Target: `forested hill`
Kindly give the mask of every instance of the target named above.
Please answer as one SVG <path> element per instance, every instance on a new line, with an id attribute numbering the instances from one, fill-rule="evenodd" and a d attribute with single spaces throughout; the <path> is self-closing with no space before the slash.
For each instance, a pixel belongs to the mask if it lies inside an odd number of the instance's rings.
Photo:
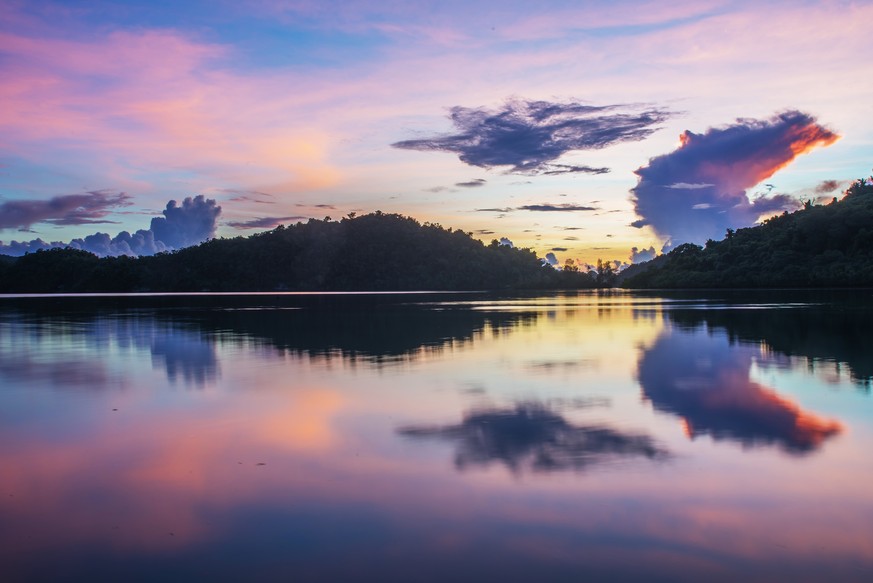
<path id="1" fill-rule="evenodd" d="M 772 287 L 873 287 L 873 188 L 868 181 L 858 180 L 848 189 L 841 200 L 834 199 L 829 204 L 817 205 L 807 202 L 801 210 L 774 217 L 759 226 L 728 231 L 725 238 L 717 242 L 709 240 L 704 248 L 693 244 L 683 244 L 665 255 L 628 270 L 621 285 L 630 288 L 749 288 Z"/>
<path id="2" fill-rule="evenodd" d="M 465 232 L 417 222 L 413 218 L 378 212 L 340 220 L 312 220 L 248 237 L 214 239 L 194 247 L 148 257 L 115 257 L 99 258 L 87 252 L 70 249 L 39 251 L 16 259 L 0 255 L 0 293 L 199 291 L 325 291 L 382 290 L 480 290 L 574 288 L 596 287 L 596 278 L 586 273 L 556 270 L 542 264 L 533 251 L 492 243 L 486 246 Z"/>

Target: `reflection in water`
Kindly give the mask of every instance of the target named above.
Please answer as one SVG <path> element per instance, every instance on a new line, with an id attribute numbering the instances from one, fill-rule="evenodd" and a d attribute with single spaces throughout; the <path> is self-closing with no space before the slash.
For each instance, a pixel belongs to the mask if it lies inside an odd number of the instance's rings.
<path id="1" fill-rule="evenodd" d="M 581 471 L 592 465 L 612 459 L 630 457 L 663 458 L 667 455 L 649 436 L 623 432 L 599 425 L 572 425 L 565 418 L 540 403 L 523 403 L 507 409 L 498 408 L 475 410 L 466 414 L 459 425 L 436 427 L 411 426 L 398 429 L 399 434 L 415 438 L 440 438 L 458 443 L 454 464 L 461 471 L 470 466 L 487 466 L 494 462 L 501 463 L 515 474 L 527 472 Z"/>
<path id="2" fill-rule="evenodd" d="M 262 310 L 256 311 L 215 311 L 199 313 L 194 323 L 206 330 L 221 330 L 222 334 L 241 336 L 258 340 L 278 349 L 327 359 L 335 357 L 355 359 L 378 363 L 388 363 L 402 360 L 422 349 L 437 351 L 447 346 L 461 346 L 472 341 L 475 336 L 486 330 L 498 333 L 526 323 L 531 325 L 538 317 L 533 313 L 491 313 L 462 309 L 432 309 L 425 307 L 392 304 L 386 305 L 353 303 L 322 310 L 305 307 L 299 310 L 287 311 Z"/>
<path id="3" fill-rule="evenodd" d="M 201 388 L 207 384 L 216 380 L 219 374 L 219 368 L 213 340 L 202 337 L 198 334 L 171 328 L 167 328 L 160 334 L 153 336 L 151 346 L 151 351 L 154 364 L 162 363 L 169 380 L 174 383 L 181 379 L 186 386 Z"/>
<path id="4" fill-rule="evenodd" d="M 802 356 L 807 358 L 846 364 L 852 378 L 868 391 L 873 377 L 873 361 L 869 347 L 870 332 L 873 328 L 873 313 L 869 308 L 869 301 L 864 297 L 860 305 L 853 302 L 823 302 L 819 304 L 787 309 L 743 309 L 697 310 L 675 310 L 668 312 L 670 319 L 679 326 L 694 329 L 705 323 L 711 329 L 724 329 L 730 338 L 753 343 L 765 343 L 771 350 L 789 356 Z M 812 295 L 811 299 L 828 299 Z"/>
<path id="5" fill-rule="evenodd" d="M 842 428 L 838 422 L 821 418 L 811 413 L 802 411 L 797 405 L 764 386 L 751 380 L 750 373 L 753 362 L 761 353 L 756 347 L 745 345 L 732 345 L 724 333 L 709 334 L 700 329 L 665 331 L 651 347 L 644 349 L 638 365 L 638 378 L 645 397 L 651 401 L 656 409 L 677 414 L 683 418 L 687 434 L 692 438 L 698 435 L 710 435 L 717 440 L 725 439 L 738 441 L 747 446 L 778 444 L 791 453 L 804 453 L 817 449 L 826 439 L 840 433 Z"/>
<path id="6" fill-rule="evenodd" d="M 475 307 L 404 297 L 53 299 L 0 303 L 0 577 L 5 581 L 309 581 L 495 580 L 507 581 L 870 581 L 873 571 L 870 396 L 857 391 L 827 391 L 798 359 L 781 357 L 785 367 L 771 367 L 771 354 L 751 330 L 724 332 L 719 315 L 703 308 L 693 319 L 655 301 L 636 303 L 631 295 L 578 295 L 492 302 L 479 294 Z M 811 414 L 756 380 L 760 366 L 786 396 L 804 382 L 803 396 L 838 415 L 843 425 Z M 453 425 L 398 427 L 398 420 L 455 420 L 460 407 L 487 399 L 516 406 L 471 409 Z M 715 439 L 819 454 L 784 457 L 772 448 L 721 447 Z M 860 355 L 823 347 L 861 373 L 866 365 Z M 677 433 L 674 414 L 685 418 L 690 434 L 714 438 L 689 440 Z M 808 344 L 780 344 L 786 354 L 800 354 Z M 597 471 L 622 462 L 633 463 L 623 471 Z M 456 468 L 444 462 L 446 448 L 454 450 Z M 210 389 L 202 391 L 172 390 L 177 385 Z M 833 386 L 854 386 L 844 375 Z M 71 391 L 68 387 L 97 387 L 105 390 Z"/>
<path id="7" fill-rule="evenodd" d="M 164 371 L 172 384 L 181 381 L 188 388 L 202 388 L 218 378 L 219 369 L 214 340 L 202 337 L 200 333 L 177 323 L 156 319 L 150 315 L 130 314 L 108 316 L 97 313 L 77 314 L 60 318 L 32 313 L 8 315 L 0 321 L 0 374 L 9 380 L 24 384 L 91 389 L 104 389 L 116 386 L 124 374 L 120 371 L 114 373 L 110 370 L 121 355 L 139 352 L 151 353 L 153 368 Z M 113 354 L 113 358 L 106 358 L 106 354 Z"/>
<path id="8" fill-rule="evenodd" d="M 423 350 L 434 352 L 462 347 L 483 333 L 500 334 L 519 326 L 535 324 L 539 315 L 536 311 L 512 312 L 490 312 L 426 303 L 424 294 L 405 297 L 354 295 L 261 297 L 257 296 L 217 297 L 73 298 L 60 307 L 43 299 L 16 299 L 1 315 L 14 326 L 26 321 L 38 328 L 49 325 L 56 334 L 59 326 L 74 329 L 75 334 L 100 342 L 131 343 L 139 347 L 149 342 L 156 361 L 164 364 L 171 379 L 180 377 L 198 384 L 216 377 L 217 367 L 211 347 L 216 342 L 252 341 L 283 351 L 323 359 L 342 358 L 382 364 L 405 360 Z M 116 301 L 110 316 L 103 302 Z"/>
<path id="9" fill-rule="evenodd" d="M 56 360 L 49 362 L 41 362 L 25 354 L 0 354 L 0 378 L 5 378 L 8 383 L 17 383 L 44 384 L 55 387 L 65 387 L 87 389 L 97 389 L 105 387 L 109 378 L 105 369 L 100 362 L 70 359 L 66 360 Z"/>

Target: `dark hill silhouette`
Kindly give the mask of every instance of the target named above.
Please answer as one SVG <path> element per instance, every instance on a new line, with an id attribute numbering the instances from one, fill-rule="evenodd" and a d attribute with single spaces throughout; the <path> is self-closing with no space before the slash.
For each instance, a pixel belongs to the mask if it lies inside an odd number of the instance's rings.
<path id="1" fill-rule="evenodd" d="M 709 240 L 704 247 L 689 243 L 681 245 L 664 256 L 628 269 L 622 276 L 622 287 L 634 288 L 753 288 L 778 287 L 873 287 L 873 184 L 863 179 L 855 182 L 840 201 L 836 197 L 827 205 L 816 205 L 808 200 L 801 210 L 776 216 L 758 226 L 736 230 L 728 229 L 725 239 L 717 242 Z"/>
<path id="2" fill-rule="evenodd" d="M 86 252 L 70 249 L 52 249 L 0 261 L 0 293 L 246 291 L 312 291 L 469 290 L 587 288 L 597 287 L 597 279 L 589 273 L 557 270 L 542 264 L 533 251 L 499 244 L 496 240 L 486 246 L 468 233 L 418 221 L 408 217 L 378 212 L 336 221 L 315 219 L 247 237 L 216 239 L 192 247 L 148 257 L 98 257 Z"/>

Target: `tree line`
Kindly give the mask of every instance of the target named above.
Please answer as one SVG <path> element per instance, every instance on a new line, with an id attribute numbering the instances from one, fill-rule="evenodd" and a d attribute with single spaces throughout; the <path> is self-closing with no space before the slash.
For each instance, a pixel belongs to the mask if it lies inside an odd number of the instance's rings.
<path id="1" fill-rule="evenodd" d="M 860 179 L 851 184 L 840 201 L 835 196 L 828 204 L 814 204 L 812 199 L 805 201 L 802 209 L 772 217 L 759 226 L 728 231 L 721 241 L 708 240 L 704 246 L 686 243 L 651 261 L 626 270 L 621 285 L 628 288 L 684 288 L 873 287 L 873 179 Z"/>
<path id="2" fill-rule="evenodd" d="M 555 269 L 542 263 L 533 251 L 500 244 L 495 240 L 486 245 L 465 231 L 442 228 L 439 224 L 421 223 L 407 216 L 377 212 L 361 216 L 351 215 L 338 221 L 313 219 L 246 237 L 217 238 L 189 248 L 152 256 L 99 258 L 88 252 L 71 249 L 50 249 L 15 258 L 0 255 L 0 293 L 162 292 L 211 291 L 335 291 L 565 289 L 592 288 L 612 284 L 612 274 Z"/>

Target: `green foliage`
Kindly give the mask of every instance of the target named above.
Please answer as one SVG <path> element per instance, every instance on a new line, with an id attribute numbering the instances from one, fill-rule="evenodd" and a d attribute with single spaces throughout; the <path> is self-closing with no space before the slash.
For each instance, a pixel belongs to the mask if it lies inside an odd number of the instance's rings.
<path id="1" fill-rule="evenodd" d="M 12 293 L 35 292 L 257 291 L 475 290 L 589 288 L 598 285 L 589 273 L 558 271 L 544 265 L 531 250 L 513 248 L 493 241 L 488 247 L 465 232 L 422 223 L 406 216 L 377 212 L 361 216 L 351 214 L 339 221 L 315 219 L 244 238 L 216 239 L 171 253 L 139 258 L 99 258 L 87 252 L 65 249 L 43 250 L 20 258 L 0 260 L 0 292 Z"/>
<path id="2" fill-rule="evenodd" d="M 860 179 L 848 189 L 842 200 L 823 205 L 806 204 L 801 210 L 776 216 L 755 227 L 727 231 L 725 239 L 718 242 L 708 241 L 705 248 L 690 244 L 681 245 L 645 268 L 636 270 L 624 280 L 623 286 L 631 288 L 749 288 L 778 287 L 846 287 L 873 286 L 873 186 Z"/>

